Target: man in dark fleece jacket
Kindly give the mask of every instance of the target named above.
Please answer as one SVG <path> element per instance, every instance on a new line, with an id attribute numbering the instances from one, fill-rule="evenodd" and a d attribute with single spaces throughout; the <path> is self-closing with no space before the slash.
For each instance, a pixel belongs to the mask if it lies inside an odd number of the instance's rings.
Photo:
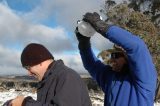
<path id="1" fill-rule="evenodd" d="M 90 42 L 90 38 L 82 35 L 78 32 L 78 29 L 76 29 L 76 35 L 79 42 L 79 45 L 78 45 L 83 63 L 84 66 L 88 71 L 91 75 L 97 82 L 104 92 L 105 94 L 104 106 L 153 106 L 154 104 L 154 100 L 156 85 L 157 75 L 155 67 L 153 63 L 152 58 L 147 47 L 143 41 L 139 37 L 134 35 L 126 30 L 114 25 L 109 26 L 102 20 L 100 18 L 99 14 L 95 13 L 86 13 L 84 16 L 83 20 L 91 24 L 95 30 L 103 36 L 122 48 L 120 49 L 115 49 L 111 51 L 110 62 L 111 65 L 106 65 L 96 58 L 91 48 Z"/>
<path id="2" fill-rule="evenodd" d="M 52 55 L 43 45 L 34 43 L 31 43 L 25 47 L 21 55 L 21 62 L 23 67 L 28 70 L 29 75 L 36 77 L 40 82 L 38 83 L 37 96 L 37 100 L 32 99 L 32 97 L 28 97 L 20 96 L 17 97 L 11 101 L 12 106 L 91 106 L 91 102 L 88 93 L 87 89 L 84 83 L 80 77 L 75 71 L 64 65 L 63 61 L 61 60 L 54 60 L 53 56 Z"/>

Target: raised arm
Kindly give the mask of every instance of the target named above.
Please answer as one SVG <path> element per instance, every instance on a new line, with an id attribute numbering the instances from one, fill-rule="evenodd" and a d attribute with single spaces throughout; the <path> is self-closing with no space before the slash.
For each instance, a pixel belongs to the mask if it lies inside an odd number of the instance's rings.
<path id="1" fill-rule="evenodd" d="M 90 74 L 97 82 L 102 88 L 103 90 L 104 88 L 106 83 L 110 81 L 112 76 L 114 72 L 112 70 L 111 72 L 111 67 L 102 63 L 101 61 L 97 59 L 93 52 L 91 48 L 90 42 L 90 38 L 88 37 L 86 37 L 82 35 L 78 32 L 78 30 L 77 28 L 75 32 L 77 37 L 77 38 L 79 42 L 78 46 L 80 51 L 81 58 L 83 63 L 83 65 L 85 68 Z"/>
<path id="2" fill-rule="evenodd" d="M 156 70 L 152 60 L 152 58 L 147 47 L 143 41 L 137 36 L 136 36 L 129 32 L 123 29 L 116 26 L 111 26 L 106 33 L 106 34 L 104 37 L 108 38 L 109 40 L 125 49 L 127 55 L 132 79 L 134 80 L 138 87 L 143 87 L 149 90 L 153 89 L 153 87 L 155 87 L 156 80 L 157 78 Z"/>
<path id="3" fill-rule="evenodd" d="M 152 58 L 146 45 L 145 44 L 139 37 L 135 36 L 131 33 L 123 29 L 116 26 L 107 25 L 104 21 L 100 19 L 100 17 L 97 12 L 96 14 L 95 12 L 93 13 L 86 13 L 84 16 L 84 20 L 92 25 L 94 29 L 102 35 L 114 43 L 120 46 L 125 49 L 128 57 L 129 65 L 131 76 L 131 77 L 135 83 L 136 86 L 141 89 L 141 88 L 144 89 L 151 91 L 151 90 L 155 90 L 155 88 L 157 76 L 156 72 L 155 67 L 152 61 Z"/>

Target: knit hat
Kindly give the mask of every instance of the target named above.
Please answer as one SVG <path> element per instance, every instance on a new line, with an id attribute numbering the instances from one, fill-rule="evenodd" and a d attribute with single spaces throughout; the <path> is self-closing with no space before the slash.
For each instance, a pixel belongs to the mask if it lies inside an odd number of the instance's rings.
<path id="1" fill-rule="evenodd" d="M 48 59 L 54 59 L 54 58 L 50 52 L 42 45 L 40 44 L 32 43 L 28 45 L 24 48 L 24 49 L 21 55 L 21 62 L 23 67 L 26 66 L 33 66 L 38 64 Z"/>

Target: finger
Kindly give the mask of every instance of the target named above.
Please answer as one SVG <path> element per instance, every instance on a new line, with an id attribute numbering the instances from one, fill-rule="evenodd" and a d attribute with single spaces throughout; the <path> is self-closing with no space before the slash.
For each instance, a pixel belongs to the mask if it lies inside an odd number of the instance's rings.
<path id="1" fill-rule="evenodd" d="M 13 99 L 9 104 L 9 106 L 14 106 L 14 104 Z"/>
<path id="2" fill-rule="evenodd" d="M 88 12 L 83 16 L 86 17 L 84 16 L 88 16 L 92 15 L 92 13 Z"/>
<path id="3" fill-rule="evenodd" d="M 93 14 L 91 13 L 86 13 L 84 16 L 85 19 L 87 19 L 91 18 Z"/>
<path id="4" fill-rule="evenodd" d="M 13 106 L 11 102 L 10 101 L 9 106 Z"/>
<path id="5" fill-rule="evenodd" d="M 94 12 L 93 15 L 97 17 L 101 17 L 100 16 L 97 12 Z"/>
<path id="6" fill-rule="evenodd" d="M 79 33 L 78 28 L 79 27 L 76 27 L 75 32 L 75 34 Z"/>

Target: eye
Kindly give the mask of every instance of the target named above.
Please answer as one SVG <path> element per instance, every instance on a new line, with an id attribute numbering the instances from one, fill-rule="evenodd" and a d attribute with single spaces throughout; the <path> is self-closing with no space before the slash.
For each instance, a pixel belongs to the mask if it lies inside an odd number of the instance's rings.
<path id="1" fill-rule="evenodd" d="M 29 66 L 25 66 L 23 67 L 27 70 L 30 70 L 31 67 Z"/>

